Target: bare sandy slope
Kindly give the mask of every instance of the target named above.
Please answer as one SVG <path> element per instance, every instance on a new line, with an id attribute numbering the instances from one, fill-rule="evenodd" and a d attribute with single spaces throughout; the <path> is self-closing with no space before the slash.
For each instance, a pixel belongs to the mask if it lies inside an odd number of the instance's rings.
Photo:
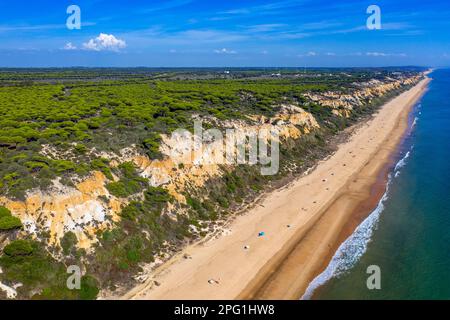
<path id="1" fill-rule="evenodd" d="M 370 187 L 377 180 L 378 174 L 407 128 L 406 119 L 411 106 L 425 90 L 429 79 L 425 79 L 409 91 L 402 94 L 383 106 L 375 117 L 357 129 L 349 141 L 339 146 L 337 152 L 317 166 L 311 173 L 296 180 L 286 187 L 269 194 L 256 206 L 244 215 L 240 216 L 230 225 L 231 233 L 201 244 L 190 246 L 156 270 L 153 276 L 145 283 L 135 288 L 121 298 L 128 299 L 220 299 L 253 298 L 298 299 L 307 285 L 326 263 L 342 232 L 351 212 L 365 199 L 370 198 Z M 264 232 L 265 236 L 257 237 L 260 231 Z M 192 259 L 182 258 L 187 253 Z"/>

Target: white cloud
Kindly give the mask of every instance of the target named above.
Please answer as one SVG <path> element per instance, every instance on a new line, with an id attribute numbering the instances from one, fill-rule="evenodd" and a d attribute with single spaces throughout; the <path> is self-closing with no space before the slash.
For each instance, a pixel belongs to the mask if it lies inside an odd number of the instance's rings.
<path id="1" fill-rule="evenodd" d="M 280 32 L 271 35 L 268 37 L 264 37 L 267 39 L 290 39 L 292 40 L 305 38 L 311 35 L 307 33 L 297 32 Z"/>
<path id="2" fill-rule="evenodd" d="M 0 33 L 7 32 L 35 32 L 33 31 L 40 32 L 46 30 L 52 30 L 65 29 L 67 28 L 65 24 L 48 24 L 44 25 L 0 25 Z M 83 24 L 82 22 L 82 27 L 87 27 L 92 26 L 97 24 L 93 22 L 84 22 Z"/>
<path id="3" fill-rule="evenodd" d="M 226 48 L 221 48 L 223 49 L 218 50 L 220 49 L 214 50 L 215 53 L 220 54 L 236 54 L 238 53 L 234 50 L 230 50 Z"/>
<path id="4" fill-rule="evenodd" d="M 313 51 L 311 51 L 305 54 L 300 54 L 296 56 L 300 57 L 310 57 L 317 56 L 317 53 Z"/>
<path id="5" fill-rule="evenodd" d="M 318 22 L 306 23 L 301 26 L 303 30 L 317 30 L 332 29 L 336 29 L 337 27 L 342 25 L 342 23 L 338 23 L 333 21 L 322 21 Z"/>
<path id="6" fill-rule="evenodd" d="M 257 33 L 262 32 L 268 32 L 276 30 L 287 26 L 286 24 L 260 24 L 258 25 L 248 26 L 247 29 L 249 32 L 253 32 Z"/>
<path id="7" fill-rule="evenodd" d="M 367 56 L 380 57 L 384 57 L 388 55 L 386 53 L 378 52 L 367 52 L 366 54 Z"/>
<path id="8" fill-rule="evenodd" d="M 218 13 L 224 14 L 237 15 L 241 14 L 245 14 L 250 13 L 250 10 L 245 8 L 241 8 L 243 9 L 237 9 L 229 10 L 220 12 Z"/>
<path id="9" fill-rule="evenodd" d="M 332 52 L 328 52 L 327 51 L 326 56 L 336 56 L 336 54 Z"/>
<path id="10" fill-rule="evenodd" d="M 179 39 L 187 43 L 191 43 L 193 41 L 211 42 L 209 43 L 217 42 L 228 42 L 239 41 L 247 39 L 249 37 L 238 33 L 222 31 L 210 30 L 198 30 L 194 29 L 192 30 L 188 30 L 169 36 L 169 40 L 171 38 L 175 40 Z"/>
<path id="11" fill-rule="evenodd" d="M 407 29 L 413 27 L 412 25 L 408 23 L 398 22 L 393 22 L 389 23 L 383 23 L 381 27 L 385 30 L 402 30 Z"/>
<path id="12" fill-rule="evenodd" d="M 66 43 L 64 47 L 61 49 L 66 50 L 77 50 L 77 47 L 70 42 Z"/>
<path id="13" fill-rule="evenodd" d="M 393 53 L 375 52 L 366 52 L 366 56 L 379 57 L 393 57 L 391 56 L 398 57 L 406 57 L 406 54 L 402 53 L 397 53 L 399 54 Z"/>
<path id="14" fill-rule="evenodd" d="M 104 51 L 102 50 L 114 51 L 116 52 L 126 47 L 127 46 L 125 41 L 117 38 L 113 35 L 103 34 L 105 33 L 100 33 L 100 35 L 94 39 L 90 39 L 88 42 L 83 44 L 83 48 L 87 50 L 96 51 Z"/>

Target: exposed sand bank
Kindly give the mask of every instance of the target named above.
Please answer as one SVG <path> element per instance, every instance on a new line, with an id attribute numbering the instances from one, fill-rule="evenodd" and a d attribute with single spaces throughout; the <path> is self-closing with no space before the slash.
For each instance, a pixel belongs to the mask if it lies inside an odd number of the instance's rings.
<path id="1" fill-rule="evenodd" d="M 375 117 L 356 129 L 349 141 L 340 145 L 335 154 L 323 161 L 309 174 L 297 179 L 287 186 L 267 195 L 260 203 L 243 216 L 239 216 L 230 226 L 231 232 L 216 239 L 189 247 L 156 270 L 153 276 L 145 283 L 129 291 L 123 298 L 128 299 L 233 299 L 237 298 L 278 299 L 298 299 L 312 279 L 323 270 L 337 247 L 369 211 L 373 208 L 383 191 L 387 165 L 407 128 L 407 119 L 411 107 L 424 92 L 430 79 L 425 79 L 413 88 L 384 105 Z M 257 237 L 260 230 L 266 234 L 262 237 Z M 186 254 L 190 255 L 189 259 L 182 258 Z"/>

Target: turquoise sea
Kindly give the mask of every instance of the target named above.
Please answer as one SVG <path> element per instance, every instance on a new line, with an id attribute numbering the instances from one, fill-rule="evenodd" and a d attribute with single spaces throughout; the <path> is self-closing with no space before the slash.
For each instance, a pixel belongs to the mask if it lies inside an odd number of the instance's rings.
<path id="1" fill-rule="evenodd" d="M 430 75 L 433 79 L 427 92 L 415 107 L 410 119 L 412 130 L 405 138 L 399 149 L 396 165 L 391 171 L 387 191 L 375 210 L 371 214 L 340 247 L 325 271 L 312 282 L 303 298 L 324 299 L 450 299 L 450 69 L 437 69 Z M 381 289 L 368 289 L 366 283 L 368 277 L 367 268 L 371 265 L 379 266 Z"/>

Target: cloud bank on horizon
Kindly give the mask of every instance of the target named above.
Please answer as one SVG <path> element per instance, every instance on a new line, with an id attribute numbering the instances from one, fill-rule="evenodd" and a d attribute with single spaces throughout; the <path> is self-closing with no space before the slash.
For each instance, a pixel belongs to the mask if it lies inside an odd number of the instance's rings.
<path id="1" fill-rule="evenodd" d="M 203 0 L 139 0 L 128 3 L 116 0 L 104 1 L 76 0 L 72 2 L 44 0 L 34 3 L 19 1 L 0 4 L 0 67 L 124 66 L 174 67 L 183 66 L 227 66 L 231 67 L 258 66 L 336 66 L 431 65 L 435 66 L 450 65 L 450 2 L 437 0 L 423 1 L 414 0 L 378 1 L 345 0 L 331 2 L 327 0 L 249 0 L 221 2 L 214 2 Z M 381 28 L 369 30 L 366 23 L 371 14 L 366 10 L 374 4 L 380 8 Z M 80 11 L 78 28 L 68 28 L 66 22 L 70 16 L 66 9 L 72 5 L 78 6 Z"/>

